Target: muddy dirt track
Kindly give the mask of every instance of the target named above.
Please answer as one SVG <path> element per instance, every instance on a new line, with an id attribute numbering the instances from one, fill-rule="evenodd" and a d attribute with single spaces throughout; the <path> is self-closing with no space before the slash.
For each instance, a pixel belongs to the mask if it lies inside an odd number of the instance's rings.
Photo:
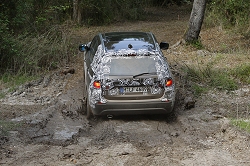
<path id="1" fill-rule="evenodd" d="M 250 139 L 249 134 L 239 130 L 231 125 L 228 116 L 236 113 L 235 111 L 247 112 L 250 99 L 249 86 L 245 86 L 240 89 L 230 93 L 213 90 L 195 99 L 190 89 L 190 84 L 178 71 L 178 65 L 172 63 L 177 83 L 177 102 L 175 114 L 167 116 L 157 115 L 120 116 L 109 119 L 102 117 L 88 121 L 82 113 L 81 101 L 83 94 L 82 87 L 83 77 L 82 54 L 78 54 L 76 58 L 68 67 L 74 69 L 75 73 L 62 73 L 67 68 L 62 68 L 36 80 L 21 86 L 14 92 L 7 94 L 5 98 L 0 100 L 0 120 L 4 121 L 6 125 L 10 126 L 10 133 L 4 133 L 1 125 L 0 150 L 0 165 L 47 166 L 67 165 L 109 166 L 120 166 L 141 165 L 145 166 L 186 165 L 228 166 L 229 165 L 246 166 L 250 165 Z M 91 39 L 93 35 L 100 31 L 152 31 L 160 41 L 168 39 L 171 45 L 175 44 L 184 33 L 188 20 L 188 13 L 180 8 L 178 10 L 168 11 L 168 17 L 161 18 L 160 10 L 154 18 L 160 18 L 152 22 L 144 21 L 137 23 L 119 23 L 115 25 L 105 27 L 83 28 L 76 32 L 76 39 L 80 42 L 86 42 Z M 172 49 L 166 52 L 166 56 L 177 55 L 183 55 L 183 49 Z M 188 101 L 196 102 L 194 107 L 185 107 Z"/>

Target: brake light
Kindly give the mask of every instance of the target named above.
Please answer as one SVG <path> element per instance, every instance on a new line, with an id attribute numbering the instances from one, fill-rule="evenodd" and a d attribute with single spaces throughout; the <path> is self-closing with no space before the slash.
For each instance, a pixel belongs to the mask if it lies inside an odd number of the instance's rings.
<path id="1" fill-rule="evenodd" d="M 172 86 L 173 82 L 174 81 L 170 78 L 166 80 L 166 82 L 165 86 L 167 87 Z"/>
<path id="2" fill-rule="evenodd" d="M 98 89 L 102 86 L 101 85 L 100 81 L 94 81 L 93 86 Z"/>

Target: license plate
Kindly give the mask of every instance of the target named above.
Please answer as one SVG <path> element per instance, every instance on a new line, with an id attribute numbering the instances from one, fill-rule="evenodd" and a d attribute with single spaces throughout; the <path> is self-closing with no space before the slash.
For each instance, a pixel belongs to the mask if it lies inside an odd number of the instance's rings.
<path id="1" fill-rule="evenodd" d="M 148 91 L 147 87 L 120 87 L 120 93 L 129 93 L 142 92 L 142 93 L 145 92 L 143 93 L 147 92 L 148 92 Z"/>

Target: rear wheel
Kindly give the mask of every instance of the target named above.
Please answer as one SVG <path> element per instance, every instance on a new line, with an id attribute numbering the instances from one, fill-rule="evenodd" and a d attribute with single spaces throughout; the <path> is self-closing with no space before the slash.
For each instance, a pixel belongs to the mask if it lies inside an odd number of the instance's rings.
<path id="1" fill-rule="evenodd" d="M 86 84 L 84 79 L 83 82 L 83 89 L 84 87 L 83 92 L 83 101 L 82 105 L 83 109 L 83 114 L 85 115 L 87 112 L 87 89 Z"/>
<path id="2" fill-rule="evenodd" d="M 89 119 L 93 118 L 93 115 L 91 107 L 90 107 L 88 99 L 86 99 L 86 115 L 87 119 Z"/>

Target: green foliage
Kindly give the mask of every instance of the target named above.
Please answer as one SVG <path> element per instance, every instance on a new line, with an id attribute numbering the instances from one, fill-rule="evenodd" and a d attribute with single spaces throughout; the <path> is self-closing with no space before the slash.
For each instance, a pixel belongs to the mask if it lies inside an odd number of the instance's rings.
<path id="1" fill-rule="evenodd" d="M 11 74 L 5 73 L 1 78 L 2 82 L 6 84 L 7 82 L 8 84 L 7 88 L 8 87 L 18 86 L 25 83 L 26 82 L 36 79 L 38 77 L 31 75 L 33 76 L 25 74 L 14 75 L 14 76 Z"/>
<path id="2" fill-rule="evenodd" d="M 210 24 L 218 25 L 231 26 L 236 26 L 244 28 L 248 26 L 249 26 L 250 3 L 250 1 L 242 0 L 220 0 L 222 1 L 215 0 L 211 0 L 208 6 L 208 13 L 207 20 L 209 20 Z"/>
<path id="3" fill-rule="evenodd" d="M 144 11 L 143 8 L 143 4 L 145 0 L 144 1 L 138 0 L 105 0 L 101 1 L 91 0 L 83 0 L 81 6 L 82 7 L 84 12 L 83 13 L 84 23 L 90 25 L 98 25 L 110 23 L 116 21 L 121 21 L 125 19 L 130 20 L 138 20 L 143 18 Z"/>
<path id="4" fill-rule="evenodd" d="M 83 11 L 84 24 L 93 25 L 98 25 L 107 24 L 118 21 L 129 20 L 139 20 L 144 19 L 144 14 L 145 16 L 144 8 L 146 7 L 159 6 L 168 6 L 168 4 L 175 4 L 179 5 L 183 4 L 190 3 L 190 0 L 179 0 L 175 1 L 169 0 L 161 1 L 163 0 L 101 0 L 103 1 L 95 0 L 85 0 L 81 1 L 81 7 Z"/>
<path id="5" fill-rule="evenodd" d="M 2 92 L 0 92 L 0 99 L 4 98 L 5 96 L 6 95 Z"/>
<path id="6" fill-rule="evenodd" d="M 9 29 L 9 22 L 5 17 L 0 15 L 0 51 L 0 73 L 1 73 L 5 72 L 3 70 L 4 68 L 8 70 L 8 68 L 12 63 L 11 58 L 10 60 L 9 56 L 17 56 L 18 53 L 17 48 L 18 50 L 18 46 L 15 45 L 15 38 L 13 34 Z"/>
<path id="7" fill-rule="evenodd" d="M 170 0 L 151 0 L 151 5 L 156 6 L 162 6 L 160 7 L 168 6 L 170 3 L 171 5 L 175 4 L 179 6 L 184 4 L 188 4 L 192 3 L 191 0 L 174 0 L 176 1 Z"/>
<path id="8" fill-rule="evenodd" d="M 191 79 L 192 81 L 200 83 L 198 82 L 207 82 L 207 78 L 208 80 L 210 76 L 211 77 L 213 73 L 212 69 L 212 65 L 210 62 L 209 64 L 202 68 L 199 66 L 198 68 L 191 66 L 186 65 L 183 69 L 187 73 L 187 77 Z"/>
<path id="9" fill-rule="evenodd" d="M 34 25 L 36 28 L 36 29 L 45 31 L 50 29 L 51 27 L 51 25 L 60 24 L 64 22 L 65 20 L 70 19 L 71 15 L 71 5 L 68 3 L 70 2 L 65 2 L 61 4 L 53 3 L 48 3 L 45 8 L 45 9 L 40 11 L 36 16 L 34 20 Z"/>
<path id="10" fill-rule="evenodd" d="M 250 132 L 250 120 L 238 119 L 234 119 L 231 121 L 233 125 L 239 127 L 239 128 L 248 132 Z"/>
<path id="11" fill-rule="evenodd" d="M 235 77 L 239 79 L 240 79 L 241 82 L 248 84 L 250 84 L 250 64 L 241 64 L 241 65 L 236 68 L 237 69 L 232 70 L 232 72 L 231 72 L 234 76 Z"/>
<path id="12" fill-rule="evenodd" d="M 73 1 L 65 0 L 44 0 L 40 1 L 34 0 L 3 0 L 0 4 L 0 77 L 3 73 L 7 73 L 11 75 L 36 75 L 40 72 L 55 69 L 61 65 L 69 62 L 77 50 L 74 49 L 77 41 L 73 41 L 67 33 L 69 31 L 60 26 L 64 21 L 71 19 L 73 6 Z M 150 4 L 162 2 L 155 0 L 122 0 L 81 0 L 80 8 L 82 12 L 83 23 L 90 25 L 99 24 L 99 25 L 118 21 L 143 19 L 144 15 L 144 7 Z M 180 0 L 177 2 L 183 2 L 186 0 Z"/>
<path id="13" fill-rule="evenodd" d="M 33 75 L 29 75 L 21 73 L 14 75 L 10 73 L 5 72 L 4 74 L 0 76 L 0 83 L 4 84 L 4 87 L 8 89 L 8 92 L 12 92 L 15 91 L 18 86 L 30 81 L 34 80 L 38 78 L 38 76 Z M 6 92 L 1 91 L 3 92 L 0 92 L 0 99 L 5 97 L 6 93 Z"/>
<path id="14" fill-rule="evenodd" d="M 193 83 L 191 86 L 191 87 L 193 91 L 195 96 L 198 97 L 202 94 L 207 92 L 209 90 L 208 87 L 200 85 L 196 83 Z"/>
<path id="15" fill-rule="evenodd" d="M 49 25 L 52 25 L 56 23 L 60 23 L 70 18 L 71 6 L 70 7 L 71 2 L 66 0 L 56 1 L 42 0 L 44 1 L 28 0 L 7 0 L 9 1 L 5 0 L 1 3 L 0 8 L 2 18 L 4 17 L 8 22 L 9 23 L 8 28 L 10 28 L 15 33 L 19 33 L 25 31 L 32 32 L 36 32 L 46 30 L 52 26 Z"/>
<path id="16" fill-rule="evenodd" d="M 230 91 L 238 89 L 238 86 L 236 80 L 235 80 L 227 74 L 229 74 L 229 72 L 219 71 L 213 71 L 213 73 L 209 82 L 209 85 L 213 87 L 217 87 L 215 88 L 223 90 L 228 90 Z"/>
<path id="17" fill-rule="evenodd" d="M 193 67 L 187 66 L 187 65 L 183 68 L 184 70 L 187 74 L 187 78 L 194 82 L 201 84 L 207 85 L 210 87 L 216 88 L 220 90 L 230 90 L 228 91 L 236 90 L 238 87 L 237 82 L 232 78 L 234 77 L 230 77 L 230 72 L 223 70 L 213 69 L 213 67 L 212 63 L 211 63 L 206 66 L 202 68 L 203 67 L 197 67 L 199 68 Z M 193 85 L 193 88 L 196 93 L 205 92 L 207 89 L 199 86 L 197 85 Z"/>
<path id="18" fill-rule="evenodd" d="M 59 64 L 65 56 L 67 50 L 64 48 L 65 41 L 62 37 L 62 29 L 58 30 L 59 27 L 55 25 L 64 21 L 70 18 L 70 1 L 62 0 L 64 1 L 53 1 L 45 0 L 41 1 L 29 0 L 24 1 L 20 0 L 16 1 L 12 0 L 4 0 L 0 5 L 0 70 L 0 75 L 6 72 L 14 75 L 19 73 L 27 74 L 36 73 L 42 70 L 49 70 L 58 66 L 54 64 Z M 59 56 L 54 56 L 58 50 Z"/>
<path id="19" fill-rule="evenodd" d="M 201 41 L 202 40 L 193 40 L 193 41 L 186 43 L 192 46 L 197 49 L 204 49 L 204 47 Z"/>
<path id="20" fill-rule="evenodd" d="M 73 57 L 76 53 L 78 49 L 72 49 L 78 44 L 77 41 L 74 41 L 65 29 L 60 26 L 55 26 L 44 33 L 39 35 L 39 34 L 35 36 L 31 35 L 20 35 L 15 38 L 15 42 L 11 43 L 11 45 L 7 45 L 11 42 L 6 43 L 8 49 L 1 51 L 5 53 L 2 56 L 3 61 L 0 62 L 3 73 L 7 73 L 11 75 L 36 75 L 40 73 L 40 72 L 52 70 L 57 68 L 60 66 L 70 62 Z"/>
<path id="21" fill-rule="evenodd" d="M 21 126 L 21 124 L 19 123 L 15 123 L 13 122 L 0 120 L 0 136 L 7 136 L 9 133 L 9 131 L 14 130 Z"/>
<path id="22" fill-rule="evenodd" d="M 56 29 L 52 29 L 41 35 L 37 35 L 36 37 L 28 36 L 20 37 L 19 43 L 22 47 L 23 48 L 19 51 L 23 54 L 22 55 L 18 57 L 13 57 L 17 59 L 16 61 L 21 62 L 17 65 L 19 66 L 21 71 L 24 71 L 24 73 L 37 73 L 42 70 L 48 70 L 53 69 L 51 65 L 54 61 L 59 62 L 60 60 L 61 55 L 65 55 L 66 54 L 61 51 L 65 51 L 65 50 L 61 48 L 65 45 L 61 45 L 63 40 L 61 34 Z"/>
<path id="23" fill-rule="evenodd" d="M 211 8 L 213 8 L 220 16 L 224 16 L 223 22 L 224 21 L 233 25 L 240 24 L 246 22 L 248 19 L 249 7 L 249 3 L 243 0 L 223 0 L 221 1 L 213 1 L 211 4 Z"/>

